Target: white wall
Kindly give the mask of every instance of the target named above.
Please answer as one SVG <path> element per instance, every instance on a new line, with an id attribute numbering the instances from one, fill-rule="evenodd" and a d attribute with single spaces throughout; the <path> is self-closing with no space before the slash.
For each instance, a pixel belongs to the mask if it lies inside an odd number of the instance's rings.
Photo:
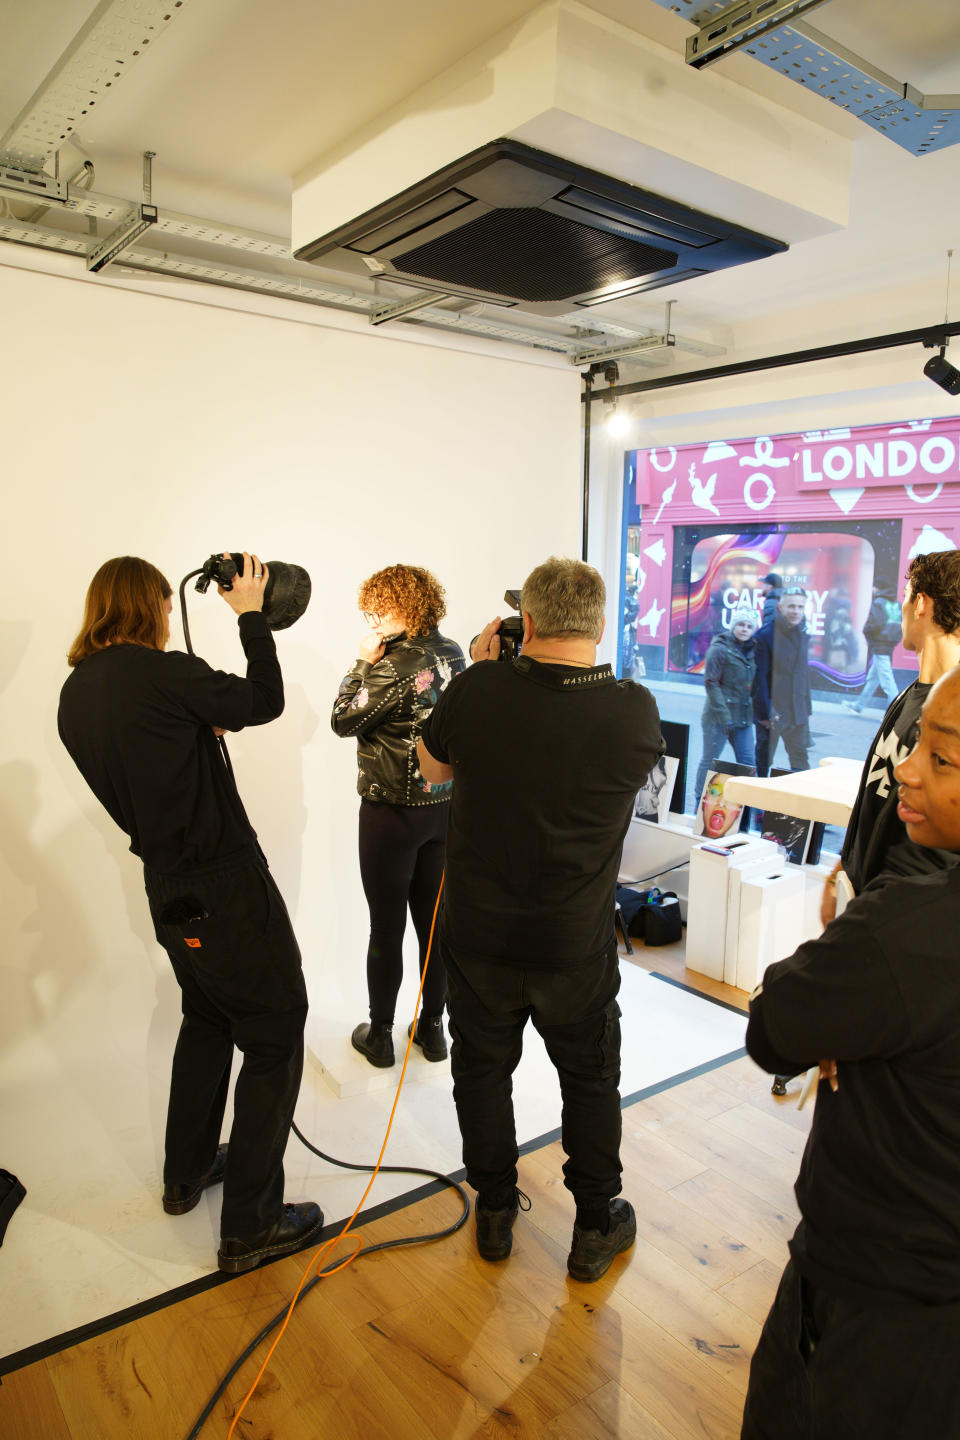
<path id="1" fill-rule="evenodd" d="M 356 865 L 355 745 L 335 738 L 327 725 L 332 699 L 361 631 L 355 591 L 366 574 L 397 559 L 429 566 L 448 588 L 449 613 L 443 629 L 465 644 L 533 565 L 550 552 L 580 553 L 579 378 L 571 366 L 518 351 L 465 349 L 423 332 L 374 332 L 357 319 L 230 292 L 88 280 L 76 260 L 15 252 L 0 265 L 0 312 L 4 317 L 3 425 L 6 615 L 0 623 L 3 737 L 0 890 L 5 921 L 0 1047 L 21 1083 L 34 1067 L 56 1067 L 55 1036 L 74 995 L 94 989 L 129 988 L 124 1022 L 144 1032 L 156 1007 L 176 1005 L 175 986 L 151 933 L 138 865 L 75 771 L 55 732 L 57 700 L 88 580 L 102 560 L 119 553 L 141 554 L 160 566 L 174 586 L 214 549 L 247 549 L 307 566 L 313 578 L 313 600 L 303 620 L 277 638 L 287 686 L 287 711 L 278 722 L 235 738 L 230 747 L 242 795 L 295 919 L 315 1013 L 363 1019 L 366 912 Z M 191 627 L 196 651 L 220 667 L 243 667 L 234 618 L 214 592 L 200 598 L 190 590 Z M 91 1064 L 108 1036 L 90 1034 Z"/>

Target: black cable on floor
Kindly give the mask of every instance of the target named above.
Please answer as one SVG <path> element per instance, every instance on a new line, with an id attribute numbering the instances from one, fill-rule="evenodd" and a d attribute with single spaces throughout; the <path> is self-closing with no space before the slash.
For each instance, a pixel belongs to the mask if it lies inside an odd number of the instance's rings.
<path id="1" fill-rule="evenodd" d="M 446 1175 L 421 1167 L 380 1165 L 379 1173 L 408 1174 L 426 1177 L 457 1192 L 462 1200 L 462 1211 L 455 1223 L 439 1231 L 421 1235 L 402 1237 L 362 1248 L 362 1253 L 367 1255 L 388 1249 L 429 1243 L 440 1240 L 456 1233 L 467 1221 L 470 1211 L 470 1200 L 463 1186 Z M 285 1305 L 261 1330 L 236 1359 L 222 1378 L 185 1440 L 196 1440 L 227 1387 L 246 1361 L 286 1316 L 290 1305 Z M 377 1166 L 343 1161 L 327 1155 L 309 1141 L 294 1123 L 292 1127 L 293 1132 L 305 1147 L 318 1157 L 339 1168 L 371 1173 Z M 338 1259 L 331 1262 L 305 1285 L 297 1300 L 297 1306 L 325 1275 L 343 1263 Z"/>

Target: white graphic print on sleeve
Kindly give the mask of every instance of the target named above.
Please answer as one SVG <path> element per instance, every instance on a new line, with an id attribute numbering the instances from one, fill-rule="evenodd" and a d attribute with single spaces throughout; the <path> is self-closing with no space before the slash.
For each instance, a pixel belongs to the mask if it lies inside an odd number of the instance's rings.
<path id="1" fill-rule="evenodd" d="M 889 733 L 880 737 L 872 755 L 870 769 L 866 778 L 866 786 L 875 788 L 879 797 L 884 799 L 889 795 L 893 778 L 893 770 L 910 752 L 912 746 L 899 738 L 893 728 Z"/>

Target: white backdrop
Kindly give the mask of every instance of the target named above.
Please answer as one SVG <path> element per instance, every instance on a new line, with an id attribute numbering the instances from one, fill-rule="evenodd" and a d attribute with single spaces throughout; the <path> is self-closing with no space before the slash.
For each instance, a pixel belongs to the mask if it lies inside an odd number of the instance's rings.
<path id="1" fill-rule="evenodd" d="M 4 316 L 5 617 L 0 621 L 3 749 L 0 886 L 5 924 L 0 1011 L 0 1078 L 15 1089 L 40 1074 L 89 1092 L 90 1108 L 109 1079 L 110 1029 L 120 1024 L 140 1033 L 177 1012 L 177 990 L 150 928 L 138 863 L 84 786 L 56 736 L 56 706 L 87 583 L 100 562 L 114 554 L 139 553 L 159 565 L 174 586 L 215 549 L 246 549 L 306 566 L 314 582 L 308 614 L 278 638 L 288 706 L 281 720 L 233 739 L 230 746 L 242 796 L 289 905 L 303 952 L 314 1017 L 352 1025 L 365 1016 L 365 910 L 356 862 L 355 744 L 335 738 L 327 723 L 332 699 L 361 631 L 355 592 L 366 574 L 398 560 L 427 565 L 447 587 L 449 612 L 442 628 L 464 645 L 529 570 L 550 551 L 577 554 L 580 540 L 579 375 L 567 364 L 527 353 L 456 348 L 443 337 L 374 332 L 355 319 L 213 290 L 91 282 L 72 258 L 20 258 L 0 267 L 0 311 Z M 202 598 L 190 589 L 191 628 L 196 651 L 218 667 L 243 669 L 235 619 L 213 590 Z M 90 1077 L 61 1067 L 62 1038 L 83 1016 Z M 16 1120 L 7 1091 L 0 1163 L 16 1171 Z M 183 645 L 175 606 L 173 645 Z"/>

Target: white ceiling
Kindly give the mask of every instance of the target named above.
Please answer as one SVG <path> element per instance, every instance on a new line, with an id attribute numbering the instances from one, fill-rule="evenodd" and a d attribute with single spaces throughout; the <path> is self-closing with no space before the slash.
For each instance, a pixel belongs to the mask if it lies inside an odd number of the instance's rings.
<path id="1" fill-rule="evenodd" d="M 286 237 L 293 176 L 503 27 L 535 8 L 528 0 L 487 0 L 481 8 L 459 0 L 354 0 L 347 6 L 307 0 L 188 0 L 167 29 L 81 126 L 62 163 L 67 172 L 84 156 L 96 164 L 96 192 L 139 199 L 142 151 L 155 150 L 153 201 L 159 205 Z M 676 286 L 675 328 L 721 344 L 731 353 L 773 351 L 934 322 L 942 316 L 947 247 L 955 247 L 960 267 L 960 146 L 917 159 L 853 119 L 741 54 L 719 62 L 728 77 L 853 138 L 851 217 L 847 230 L 804 242 L 782 257 Z M 948 0 L 831 0 L 809 15 L 810 24 L 924 93 L 960 93 L 960 5 Z M 6 130 L 95 7 L 89 0 L 0 0 L 0 135 Z M 586 0 L 590 9 L 681 51 L 691 25 L 648 0 Z M 659 326 L 663 295 L 600 307 L 603 318 L 644 327 Z"/>

